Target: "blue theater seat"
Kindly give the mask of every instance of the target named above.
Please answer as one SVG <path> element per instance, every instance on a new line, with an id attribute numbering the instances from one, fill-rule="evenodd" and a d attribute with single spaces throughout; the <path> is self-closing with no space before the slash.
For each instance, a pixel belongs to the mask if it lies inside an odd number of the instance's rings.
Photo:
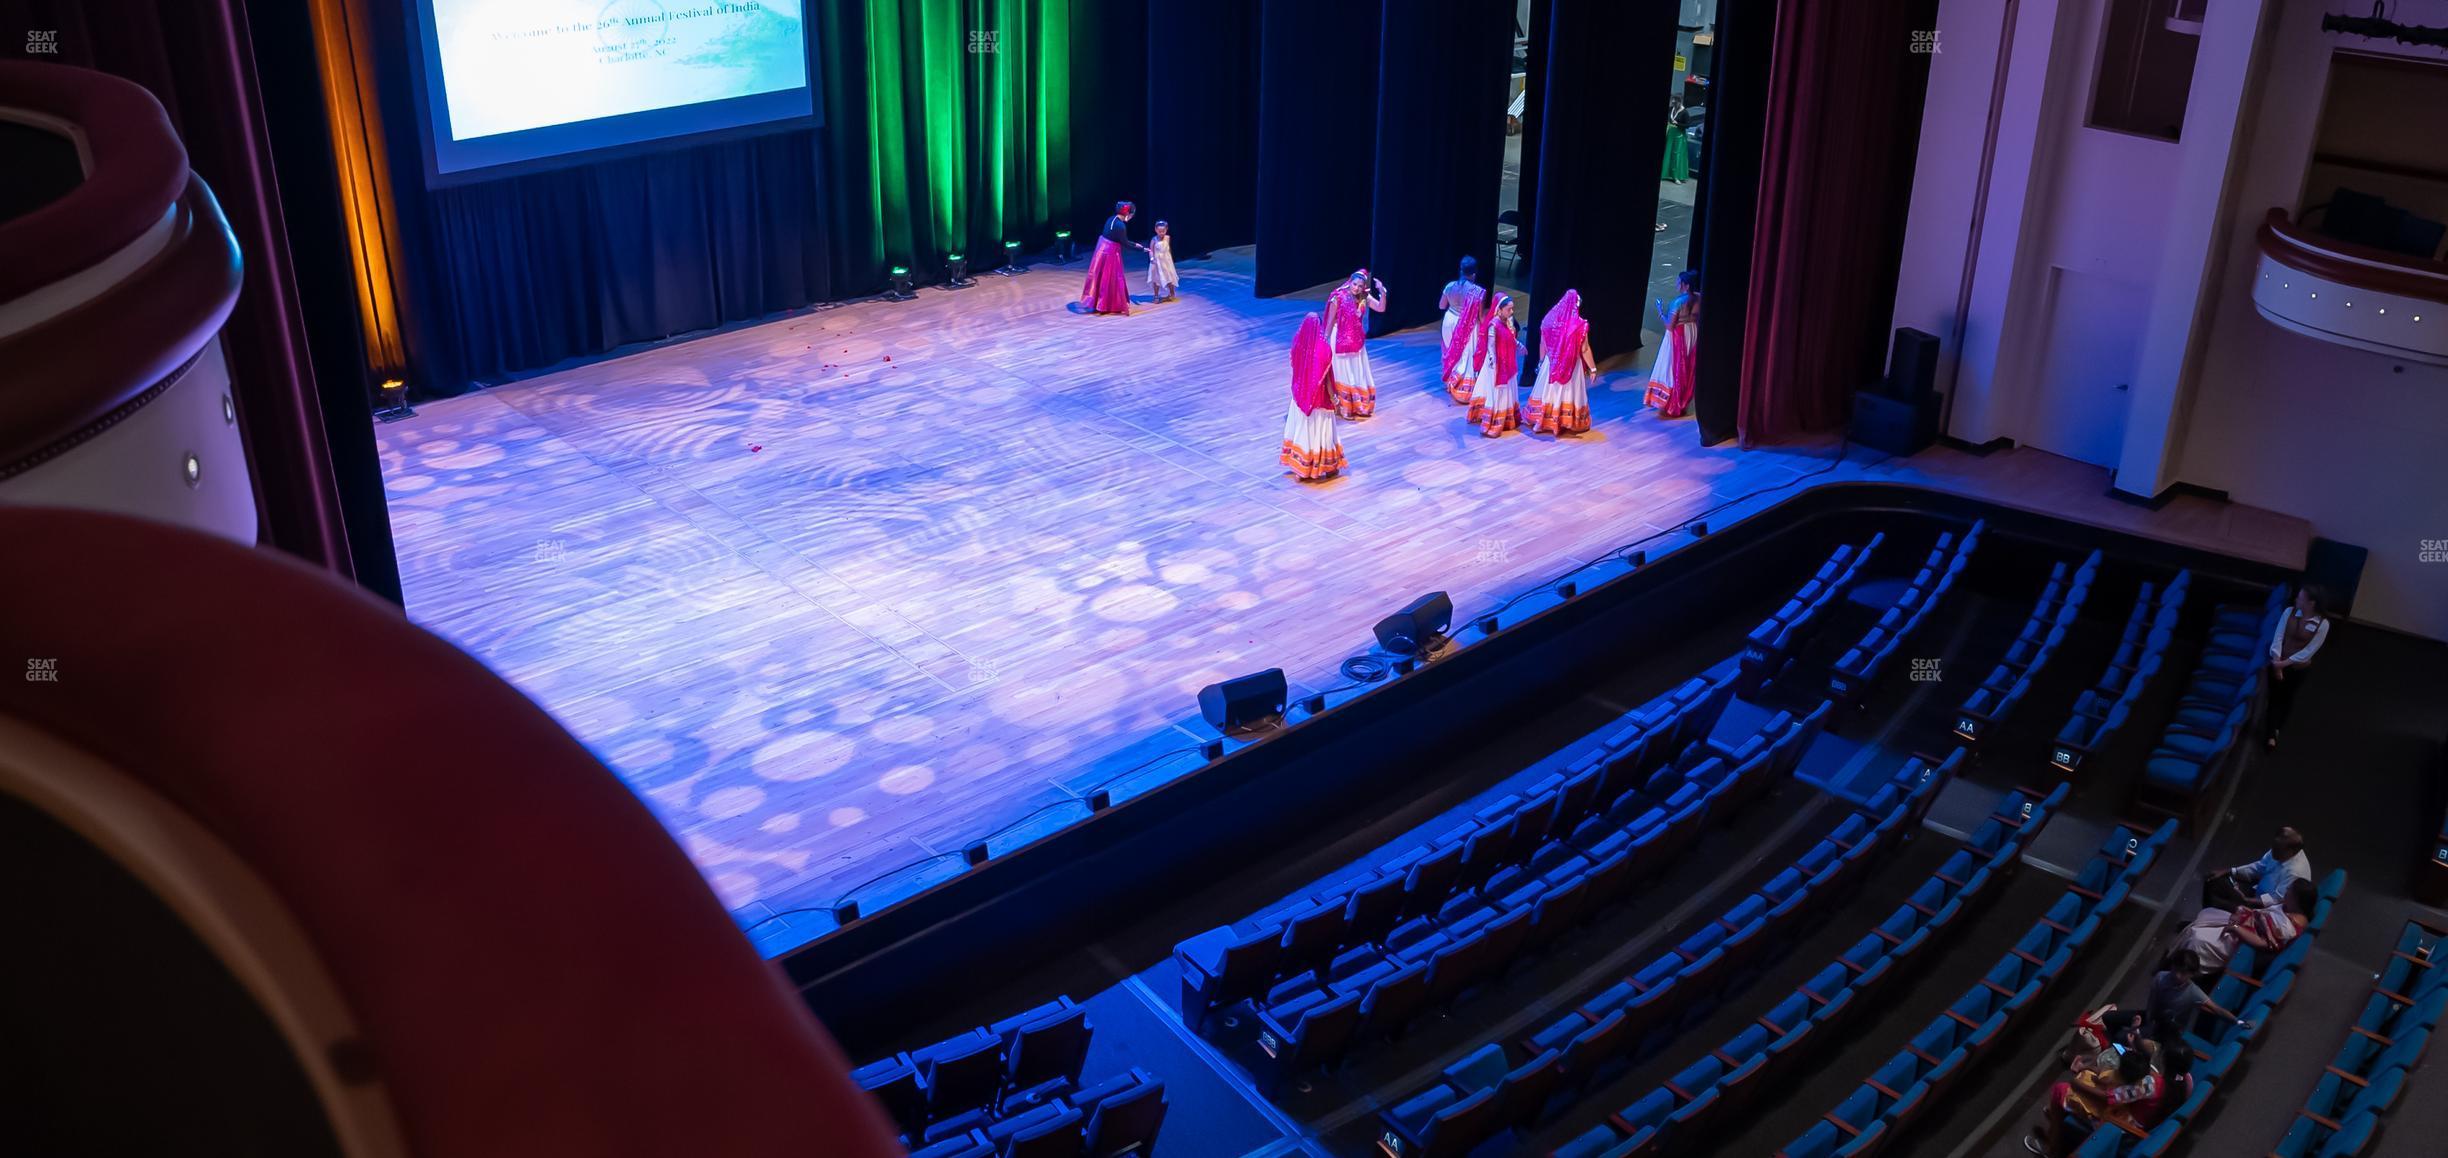
<path id="1" fill-rule="evenodd" d="M 1152 1151 L 1167 1112 L 1163 1083 L 1137 1068 L 1078 1092 L 1071 1099 L 1072 1104 L 1087 1115 L 1083 1152 L 1087 1158 L 1115 1158 L 1130 1154 L 1146 1155 Z"/>

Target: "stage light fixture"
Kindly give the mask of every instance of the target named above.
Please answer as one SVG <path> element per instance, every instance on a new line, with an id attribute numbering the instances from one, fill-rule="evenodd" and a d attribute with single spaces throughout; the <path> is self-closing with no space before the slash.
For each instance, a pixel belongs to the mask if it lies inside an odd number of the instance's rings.
<path id="1" fill-rule="evenodd" d="M 948 289 L 966 288 L 975 285 L 975 280 L 968 275 L 968 264 L 964 254 L 955 252 L 946 256 L 947 279 L 945 284 Z"/>
<path id="2" fill-rule="evenodd" d="M 414 411 L 409 407 L 405 380 L 397 377 L 383 379 L 376 387 L 374 414 L 380 420 L 388 422 L 414 416 Z"/>
<path id="3" fill-rule="evenodd" d="M 1646 565 L 1647 559 L 1645 550 L 1637 550 L 1627 556 L 1626 560 L 1631 568 L 1636 570 Z"/>
<path id="4" fill-rule="evenodd" d="M 1306 712 L 1312 715 L 1320 714 L 1327 708 L 1327 700 L 1325 695 L 1320 694 L 1309 697 L 1301 702 Z"/>
<path id="5" fill-rule="evenodd" d="M 990 858 L 990 850 L 985 842 L 979 842 L 963 849 L 963 858 L 966 865 L 973 868 L 985 864 Z"/>
<path id="6" fill-rule="evenodd" d="M 1203 758 L 1210 762 L 1220 759 L 1225 748 L 1221 739 L 1207 741 L 1201 745 L 1201 753 Z"/>
<path id="7" fill-rule="evenodd" d="M 1392 665 L 1393 670 L 1396 675 L 1409 675 L 1417 668 L 1417 661 L 1407 656 L 1395 660 Z"/>
<path id="8" fill-rule="evenodd" d="M 1057 229 L 1054 235 L 1056 246 L 1058 264 L 1069 261 L 1073 255 L 1072 232 L 1067 229 Z"/>
<path id="9" fill-rule="evenodd" d="M 1005 263 L 1000 272 L 1005 276 L 1015 276 L 1023 269 L 1023 258 L 1020 241 L 1007 241 L 1003 243 Z"/>
<path id="10" fill-rule="evenodd" d="M 910 270 L 905 266 L 893 265 L 889 273 L 890 289 L 883 295 L 887 300 L 900 301 L 912 300 L 915 296 Z"/>
<path id="11" fill-rule="evenodd" d="M 857 901 L 849 900 L 837 904 L 832 910 L 832 914 L 838 925 L 845 926 L 858 920 L 861 915 L 860 907 Z"/>
<path id="12" fill-rule="evenodd" d="M 1101 787 L 1091 792 L 1085 801 L 1093 812 L 1102 812 L 1110 809 L 1113 805 L 1111 789 Z"/>
<path id="13" fill-rule="evenodd" d="M 1573 582 L 1566 582 L 1559 585 L 1556 589 L 1561 598 L 1568 601 L 1575 597 L 1577 593 L 1577 584 Z"/>
<path id="14" fill-rule="evenodd" d="M 1689 529 L 1691 536 L 1696 539 L 1706 537 L 1710 532 L 1708 523 L 1704 521 L 1692 523 Z"/>
<path id="15" fill-rule="evenodd" d="M 1499 621 L 1496 615 L 1488 615 L 1477 620 L 1476 625 L 1483 635 L 1491 636 L 1499 630 Z"/>

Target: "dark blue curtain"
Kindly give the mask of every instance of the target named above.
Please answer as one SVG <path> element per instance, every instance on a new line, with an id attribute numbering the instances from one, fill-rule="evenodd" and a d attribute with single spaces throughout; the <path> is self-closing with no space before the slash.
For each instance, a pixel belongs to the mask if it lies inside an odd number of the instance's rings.
<path id="1" fill-rule="evenodd" d="M 1703 446 L 1737 437 L 1739 422 L 1746 319 L 1752 265 L 1771 59 L 1778 0 L 1719 0 L 1699 217 L 1695 221 L 1704 304 L 1698 342 L 1694 414 Z"/>
<path id="2" fill-rule="evenodd" d="M 1147 135 L 1145 209 L 1153 218 L 1169 219 L 1177 258 L 1204 254 L 1215 249 L 1248 244 L 1255 239 L 1260 0 L 1157 0 L 1147 6 L 1146 75 Z"/>
<path id="3" fill-rule="evenodd" d="M 1346 274 L 1368 261 L 1377 109 L 1380 0 L 1264 0 L 1260 33 L 1255 292 L 1261 296 L 1281 296 Z"/>
<path id="4" fill-rule="evenodd" d="M 448 306 L 442 321 L 469 377 L 485 378 L 793 308 L 830 296 L 822 205 L 810 192 L 821 187 L 814 134 L 792 132 L 432 191 L 428 213 L 435 239 L 432 273 Z"/>
<path id="5" fill-rule="evenodd" d="M 1070 225 L 1085 251 L 1118 200 L 1149 201 L 1146 185 L 1150 112 L 1147 85 L 1151 69 L 1147 40 L 1152 8 L 1165 6 L 1165 0 L 1070 0 L 1072 45 L 1070 102 L 1073 197 Z M 1132 237 L 1144 240 L 1164 210 L 1149 204 L 1131 226 Z"/>
<path id="6" fill-rule="evenodd" d="M 1514 7 L 1511 0 L 1405 0 L 1383 6 L 1367 265 L 1388 288 L 1387 309 L 1372 320 L 1372 331 L 1382 333 L 1436 319 L 1438 295 L 1464 254 L 1478 258 L 1484 282 L 1492 273 L 1503 160 Z"/>
<path id="7" fill-rule="evenodd" d="M 1525 155 L 1537 148 L 1535 231 L 1527 248 L 1530 298 L 1521 317 L 1526 332 L 1566 289 L 1579 289 L 1595 355 L 1601 358 L 1639 348 L 1642 322 L 1651 312 L 1648 288 L 1678 8 L 1670 3 L 1628 3 L 1621 0 L 1552 0 L 1545 14 L 1543 72 L 1530 79 L 1543 89 L 1536 139 L 1524 141 Z"/>

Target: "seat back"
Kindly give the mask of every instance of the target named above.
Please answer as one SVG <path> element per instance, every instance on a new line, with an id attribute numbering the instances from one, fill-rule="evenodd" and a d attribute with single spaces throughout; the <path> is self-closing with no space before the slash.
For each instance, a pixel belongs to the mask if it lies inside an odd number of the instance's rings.
<path id="1" fill-rule="evenodd" d="M 1012 1087 L 1024 1089 L 1058 1078 L 1076 1082 L 1085 1062 L 1092 1033 L 1083 1007 L 1074 1007 L 1015 1030 L 1007 1041 L 1007 1074 Z"/>
<path id="2" fill-rule="evenodd" d="M 1167 1111 L 1161 1081 L 1145 1081 L 1098 1104 L 1087 1125 L 1085 1152 L 1088 1158 L 1118 1158 L 1123 1155 L 1151 1153 Z"/>

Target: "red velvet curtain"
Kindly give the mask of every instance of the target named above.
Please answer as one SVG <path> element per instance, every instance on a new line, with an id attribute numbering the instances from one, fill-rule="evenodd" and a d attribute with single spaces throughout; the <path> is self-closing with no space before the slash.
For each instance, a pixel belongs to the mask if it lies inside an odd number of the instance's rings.
<path id="1" fill-rule="evenodd" d="M 1913 35 L 1933 28 L 1936 0 L 1783 0 L 1777 11 L 1740 383 L 1739 437 L 1744 446 L 1841 424 L 1849 419 L 1851 394 L 1881 374 L 1929 64 L 1930 38 Z"/>
<path id="2" fill-rule="evenodd" d="M 188 151 L 192 169 L 212 188 L 237 239 L 245 265 L 242 292 L 222 336 L 255 489 L 262 542 L 350 578 L 354 570 L 296 296 L 279 195 L 264 125 L 242 0 L 8 0 L 0 32 L 12 44 L 24 44 L 29 30 L 55 31 L 59 63 L 93 68 L 136 82 L 160 100 Z"/>

